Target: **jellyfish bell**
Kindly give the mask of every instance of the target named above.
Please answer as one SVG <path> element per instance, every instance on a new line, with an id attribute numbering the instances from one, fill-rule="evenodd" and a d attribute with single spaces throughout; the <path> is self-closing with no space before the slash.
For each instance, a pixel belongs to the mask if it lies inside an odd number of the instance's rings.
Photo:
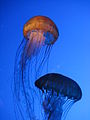
<path id="1" fill-rule="evenodd" d="M 37 49 L 41 48 L 42 45 L 53 45 L 57 39 L 59 35 L 58 29 L 57 28 L 54 22 L 49 18 L 45 16 L 36 16 L 32 18 L 28 21 L 26 23 L 24 26 L 23 30 L 24 38 L 25 36 L 26 40 L 30 40 L 28 42 L 29 45 L 28 46 L 28 51 L 27 55 L 30 56 L 31 56 L 31 54 L 35 55 L 33 54 L 37 53 L 38 50 Z"/>
<path id="2" fill-rule="evenodd" d="M 52 34 L 53 38 L 54 39 L 50 41 L 52 45 L 55 41 L 56 41 L 59 35 L 58 29 L 57 28 L 54 22 L 49 18 L 45 16 L 36 16 L 32 18 L 24 25 L 23 32 L 24 36 L 26 39 L 30 39 L 30 36 L 28 36 L 29 31 L 30 32 L 38 31 L 39 35 L 40 34 L 40 38 L 42 35 L 41 34 L 46 35 L 43 33 L 47 33 L 47 32 L 51 34 Z"/>
<path id="3" fill-rule="evenodd" d="M 44 89 L 48 91 L 48 90 L 50 91 L 54 90 L 57 94 L 59 92 L 61 95 L 66 96 L 71 99 L 77 100 L 81 99 L 82 95 L 82 94 L 81 90 L 78 84 L 73 80 L 72 79 L 60 74 L 54 73 L 49 73 L 51 74 L 47 74 L 41 77 L 37 80 L 35 82 L 35 86 L 36 86 L 42 90 L 44 90 Z"/>
<path id="4" fill-rule="evenodd" d="M 80 100 L 82 96 L 82 92 L 81 89 L 77 83 L 73 80 L 72 79 L 60 74 L 54 73 L 49 73 L 51 74 L 47 74 L 41 77 L 35 81 L 35 86 L 41 90 L 44 97 L 44 99 L 42 99 L 42 104 L 45 112 L 45 116 L 47 116 L 47 120 L 61 120 L 65 119 L 67 113 L 70 108 L 75 102 Z"/>

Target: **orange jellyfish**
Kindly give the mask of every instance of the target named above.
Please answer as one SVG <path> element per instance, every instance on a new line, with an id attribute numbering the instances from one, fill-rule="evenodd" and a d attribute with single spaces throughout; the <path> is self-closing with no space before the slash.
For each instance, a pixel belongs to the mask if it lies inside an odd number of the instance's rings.
<path id="1" fill-rule="evenodd" d="M 16 112 L 19 111 L 20 113 L 20 118 L 22 118 L 24 120 L 28 119 L 29 120 L 35 120 L 34 109 L 35 108 L 34 105 L 35 99 L 34 95 L 35 93 L 34 86 L 35 79 L 37 79 L 40 75 L 43 69 L 44 64 L 45 64 L 49 57 L 51 49 L 53 45 L 56 41 L 59 35 L 59 33 L 57 27 L 53 21 L 49 18 L 45 16 L 36 16 L 27 21 L 25 25 L 24 24 L 23 32 L 24 38 L 19 47 L 16 54 L 15 64 L 14 75 L 14 97 L 16 101 L 15 109 L 17 109 Z M 17 119 L 19 119 L 18 117 Z"/>

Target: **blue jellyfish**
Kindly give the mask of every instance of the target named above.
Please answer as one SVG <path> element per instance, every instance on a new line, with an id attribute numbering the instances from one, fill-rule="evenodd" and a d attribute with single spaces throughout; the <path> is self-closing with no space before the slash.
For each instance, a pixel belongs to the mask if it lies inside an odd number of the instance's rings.
<path id="1" fill-rule="evenodd" d="M 27 21 L 25 25 L 24 24 L 23 32 L 24 38 L 21 43 L 17 51 L 15 60 L 14 75 L 14 94 L 15 108 L 15 112 L 18 120 L 22 118 L 24 120 L 28 119 L 29 120 L 33 120 L 35 106 L 34 103 L 35 99 L 34 95 L 36 91 L 34 89 L 34 80 L 38 78 L 43 70 L 43 67 L 44 65 L 48 60 L 50 53 L 51 49 L 53 45 L 56 41 L 59 35 L 58 29 L 57 28 L 54 22 L 49 18 L 45 16 L 36 16 Z M 19 112 L 19 117 L 18 115 Z"/>
<path id="2" fill-rule="evenodd" d="M 80 100 L 82 96 L 82 92 L 81 89 L 77 83 L 73 80 L 72 79 L 60 74 L 54 73 L 49 73 L 51 74 L 47 74 L 41 77 L 35 81 L 35 85 L 38 89 L 39 88 L 41 94 L 40 97 L 41 101 L 40 102 L 41 105 L 43 110 L 42 115 L 42 120 L 63 120 L 65 119 L 68 112 L 72 105 L 76 102 Z"/>

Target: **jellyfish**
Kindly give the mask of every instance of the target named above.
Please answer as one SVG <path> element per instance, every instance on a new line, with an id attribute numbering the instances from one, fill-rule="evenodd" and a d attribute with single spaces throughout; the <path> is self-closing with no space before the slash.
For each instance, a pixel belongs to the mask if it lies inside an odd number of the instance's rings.
<path id="1" fill-rule="evenodd" d="M 73 104 L 81 99 L 82 95 L 82 93 L 81 89 L 77 83 L 73 80 L 72 79 L 60 74 L 54 73 L 49 73 L 41 77 L 35 81 L 35 85 L 41 92 L 42 93 L 40 97 L 41 97 L 41 101 L 40 101 L 43 111 L 43 119 L 41 120 L 65 120 L 67 114 Z"/>
<path id="2" fill-rule="evenodd" d="M 53 21 L 49 18 L 45 16 L 35 16 L 25 23 L 23 30 L 23 33 L 24 37 L 16 53 L 15 63 L 14 70 L 14 87 L 13 94 L 14 92 L 15 110 L 16 116 L 18 116 L 17 119 L 21 118 L 24 120 L 28 119 L 29 120 L 33 120 L 34 112 L 33 113 L 35 106 L 34 108 L 34 103 L 35 99 L 34 96 L 35 92 L 34 87 L 34 80 L 38 78 L 41 74 L 43 70 L 44 64 L 45 66 L 46 62 L 48 67 L 48 61 L 53 44 L 55 43 L 59 35 L 59 33 L 57 27 Z M 16 115 L 18 114 L 17 111 L 20 113 L 20 116 Z"/>

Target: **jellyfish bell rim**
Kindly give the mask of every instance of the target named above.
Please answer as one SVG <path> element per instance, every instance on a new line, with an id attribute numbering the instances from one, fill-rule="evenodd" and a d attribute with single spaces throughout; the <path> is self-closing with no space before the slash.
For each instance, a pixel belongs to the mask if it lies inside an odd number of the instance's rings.
<path id="1" fill-rule="evenodd" d="M 28 33 L 30 33 L 32 31 L 37 31 L 42 30 L 42 31 L 51 33 L 54 37 L 54 41 L 51 43 L 54 44 L 54 42 L 58 39 L 59 33 L 58 29 L 56 25 L 49 17 L 41 15 L 36 15 L 38 16 L 35 16 L 29 19 L 24 25 L 23 30 L 23 34 L 26 39 L 27 40 L 28 40 L 28 36 L 27 38 Z"/>
<path id="2" fill-rule="evenodd" d="M 35 81 L 35 86 L 44 92 L 44 90 L 49 91 L 53 89 L 55 92 L 59 92 L 62 96 L 68 97 L 68 99 L 73 99 L 71 100 L 77 101 L 81 99 L 82 97 L 82 91 L 80 87 L 76 82 L 77 81 L 72 80 L 72 79 L 61 74 L 55 73 L 47 73 L 49 74 L 45 74 L 45 75 L 40 77 L 40 78 Z M 52 84 L 52 81 L 56 86 L 55 79 L 51 80 L 53 77 L 56 77 L 56 79 L 58 82 L 57 86 L 58 84 L 59 87 L 55 88 L 56 87 L 52 87 L 54 86 L 49 84 Z M 61 92 L 60 89 L 61 85 L 62 85 L 63 85 L 63 81 L 65 83 L 67 87 L 65 91 L 63 88 Z M 70 90 L 68 94 L 67 90 L 68 92 L 68 87 L 70 87 Z M 60 81 L 61 83 L 61 84 L 60 86 Z M 70 85 L 74 84 L 73 85 L 73 86 Z M 74 93 L 75 91 L 75 95 Z"/>

